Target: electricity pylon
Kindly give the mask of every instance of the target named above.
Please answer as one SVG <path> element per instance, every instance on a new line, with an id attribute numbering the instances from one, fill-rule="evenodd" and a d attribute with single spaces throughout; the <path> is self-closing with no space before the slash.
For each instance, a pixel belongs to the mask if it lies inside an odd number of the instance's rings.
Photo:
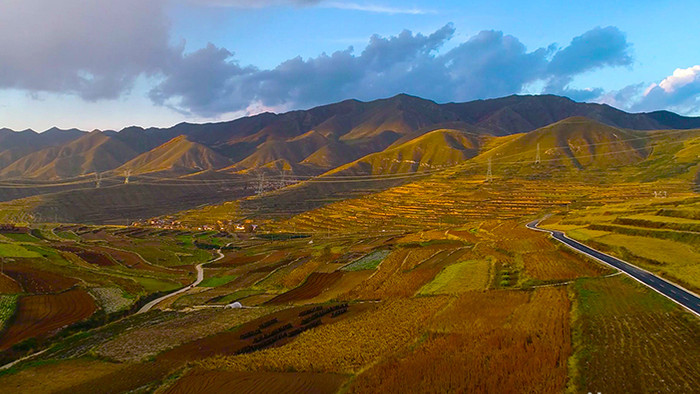
<path id="1" fill-rule="evenodd" d="M 260 171 L 258 175 L 258 184 L 256 192 L 258 194 L 263 194 L 265 191 L 265 181 L 264 172 Z"/>
<path id="2" fill-rule="evenodd" d="M 491 158 L 488 158 L 488 165 L 487 169 L 486 182 L 492 182 L 493 180 L 492 167 L 492 163 Z"/>
<path id="3" fill-rule="evenodd" d="M 96 188 L 100 188 L 101 184 L 101 173 L 98 172 L 96 173 L 95 174 Z"/>
<path id="4" fill-rule="evenodd" d="M 129 184 L 129 179 L 131 174 L 131 170 L 129 169 L 128 168 L 125 172 L 125 175 L 124 184 Z"/>
<path id="5" fill-rule="evenodd" d="M 541 160 L 540 149 L 540 145 L 538 142 L 537 146 L 537 150 L 535 164 L 540 164 Z"/>

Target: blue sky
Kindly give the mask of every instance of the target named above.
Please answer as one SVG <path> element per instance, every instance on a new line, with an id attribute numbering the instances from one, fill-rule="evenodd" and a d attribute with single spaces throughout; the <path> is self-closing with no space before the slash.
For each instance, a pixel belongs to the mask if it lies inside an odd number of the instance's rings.
<path id="1" fill-rule="evenodd" d="M 631 111 L 667 109 L 690 115 L 700 115 L 700 26 L 696 19 L 700 12 L 698 1 L 504 1 L 480 2 L 465 1 L 323 0 L 266 0 L 253 2 L 238 0 L 85 0 L 9 0 L 0 11 L 0 127 L 43 130 L 52 126 L 115 129 L 135 124 L 143 126 L 169 126 L 182 121 L 218 121 L 267 110 L 280 111 L 310 107 L 349 98 L 369 100 L 406 92 L 441 102 L 462 101 L 521 93 L 555 93 L 579 100 L 603 102 Z"/>

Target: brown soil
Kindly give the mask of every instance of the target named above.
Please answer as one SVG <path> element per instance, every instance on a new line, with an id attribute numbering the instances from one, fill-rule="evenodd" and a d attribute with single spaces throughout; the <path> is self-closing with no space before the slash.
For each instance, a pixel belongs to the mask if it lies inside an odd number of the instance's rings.
<path id="1" fill-rule="evenodd" d="M 343 275 L 343 273 L 339 271 L 331 273 L 312 273 L 303 284 L 298 287 L 280 295 L 267 302 L 273 304 L 281 304 L 310 299 L 318 296 L 340 279 Z"/>
<path id="2" fill-rule="evenodd" d="M 342 384 L 348 377 L 344 375 L 319 373 L 290 373 L 268 372 L 242 372 L 214 371 L 202 369 L 194 369 L 181 378 L 171 387 L 164 392 L 171 394 L 180 393 L 225 392 L 248 393 L 335 393 Z"/>
<path id="3" fill-rule="evenodd" d="M 25 293 L 40 294 L 53 293 L 67 290 L 79 282 L 76 279 L 70 278 L 53 273 L 34 269 L 24 264 L 13 264 L 11 265 L 5 265 L 4 274 L 8 276 L 21 286 Z"/>
<path id="4" fill-rule="evenodd" d="M 95 311 L 96 307 L 93 299 L 88 293 L 81 289 L 75 289 L 63 293 L 52 295 L 33 295 L 20 298 L 16 317 L 8 329 L 0 339 L 0 350 L 4 350 L 26 339 L 34 337 L 47 337 L 63 327 L 87 318 Z"/>

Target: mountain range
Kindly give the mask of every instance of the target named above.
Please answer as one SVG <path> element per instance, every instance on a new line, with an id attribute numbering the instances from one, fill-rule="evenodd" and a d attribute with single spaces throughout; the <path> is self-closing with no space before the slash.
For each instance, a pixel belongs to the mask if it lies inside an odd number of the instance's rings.
<path id="1" fill-rule="evenodd" d="M 632 114 L 621 111 L 607 105 L 580 103 L 559 96 L 511 96 L 503 98 L 459 103 L 440 104 L 412 96 L 399 95 L 392 98 L 367 102 L 349 100 L 304 111 L 295 111 L 283 114 L 265 113 L 228 122 L 204 124 L 183 123 L 167 129 L 129 127 L 119 132 L 98 130 L 87 132 L 53 129 L 39 134 L 30 130 L 19 132 L 0 128 L 0 179 L 60 180 L 83 176 L 98 172 L 166 173 L 170 176 L 180 176 L 207 170 L 229 172 L 245 172 L 254 169 L 267 169 L 271 172 L 286 170 L 296 174 L 321 174 L 360 159 L 377 164 L 378 156 L 366 156 L 384 151 L 395 159 L 406 156 L 426 168 L 428 163 L 408 152 L 411 146 L 439 144 L 441 150 L 459 149 L 457 140 L 470 139 L 469 145 L 474 149 L 474 135 L 503 136 L 531 131 L 571 117 L 584 117 L 615 128 L 639 130 L 680 129 L 700 128 L 700 118 L 684 117 L 666 111 Z M 441 135 L 422 136 L 442 129 Z"/>
<path id="2" fill-rule="evenodd" d="M 513 163 L 512 173 L 526 175 L 529 169 L 520 163 L 537 159 L 547 165 L 574 171 L 636 165 L 651 158 L 653 141 L 666 135 L 656 130 L 690 130 L 684 133 L 668 132 L 682 141 L 698 137 L 700 118 L 681 116 L 670 112 L 628 113 L 603 104 L 581 103 L 560 96 L 512 96 L 495 99 L 443 104 L 407 95 L 367 102 L 353 100 L 282 114 L 264 113 L 227 122 L 200 124 L 182 123 L 166 129 L 130 127 L 117 132 L 50 129 L 44 132 L 0 130 L 0 200 L 41 207 L 47 212 L 64 211 L 65 204 L 90 199 L 97 206 L 112 205 L 119 212 L 106 220 L 147 215 L 154 206 L 153 216 L 200 205 L 233 200 L 272 189 L 282 189 L 269 194 L 273 207 L 289 206 L 281 200 L 308 204 L 309 196 L 321 203 L 349 193 L 382 190 L 402 182 L 401 175 L 416 173 L 428 174 L 466 162 L 485 164 L 489 160 L 498 160 L 501 166 Z M 377 183 L 353 182 L 354 177 L 377 177 Z M 131 209 L 137 190 L 142 207 Z"/>

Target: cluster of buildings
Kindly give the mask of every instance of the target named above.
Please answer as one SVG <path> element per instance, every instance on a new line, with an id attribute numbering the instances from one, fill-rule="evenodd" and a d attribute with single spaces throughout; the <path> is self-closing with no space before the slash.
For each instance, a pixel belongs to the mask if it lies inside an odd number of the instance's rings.
<path id="1" fill-rule="evenodd" d="M 164 229 L 181 230 L 214 231 L 227 232 L 232 233 L 236 232 L 255 233 L 260 227 L 251 220 L 247 220 L 236 222 L 229 220 L 218 220 L 215 225 L 209 224 L 201 225 L 194 227 L 183 224 L 182 221 L 166 217 L 164 218 L 157 218 L 140 221 L 135 221 L 131 223 L 131 226 L 140 227 L 152 227 Z"/>

